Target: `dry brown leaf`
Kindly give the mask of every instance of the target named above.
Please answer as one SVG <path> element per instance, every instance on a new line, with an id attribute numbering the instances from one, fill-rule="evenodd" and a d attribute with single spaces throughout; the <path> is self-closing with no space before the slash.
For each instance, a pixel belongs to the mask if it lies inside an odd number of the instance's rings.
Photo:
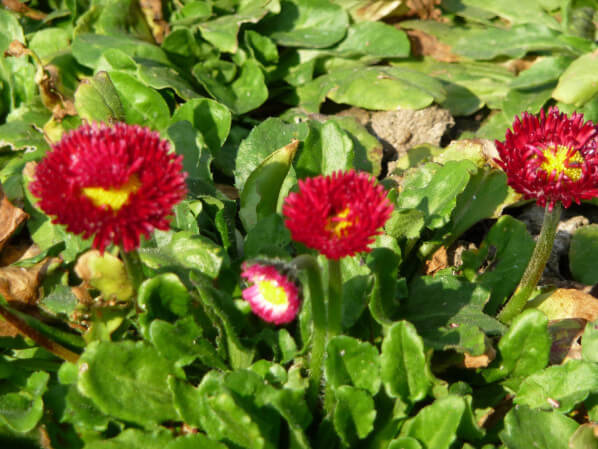
<path id="1" fill-rule="evenodd" d="M 581 346 L 580 339 L 583 334 L 586 324 L 586 320 L 579 318 L 573 318 L 569 319 L 555 320 L 549 322 L 548 326 L 548 330 L 551 336 L 552 343 L 550 353 L 550 364 L 560 364 L 570 359 L 581 360 Z"/>
<path id="2" fill-rule="evenodd" d="M 560 320 L 572 318 L 579 318 L 588 321 L 593 321 L 598 319 L 598 299 L 591 295 L 580 290 L 559 288 L 551 292 L 540 295 L 528 304 L 527 308 L 535 308 L 542 311 L 546 315 L 549 320 Z"/>
<path id="3" fill-rule="evenodd" d="M 28 242 L 18 242 L 15 244 L 10 244 L 5 247 L 0 254 L 0 266 L 5 266 L 10 265 L 16 262 L 34 257 L 40 254 L 41 250 L 36 244 L 32 244 Z"/>
<path id="4" fill-rule="evenodd" d="M 442 21 L 442 12 L 438 7 L 442 2 L 442 0 L 407 0 L 407 5 L 409 8 L 408 16 L 416 16 L 424 20 L 431 20 Z"/>
<path id="5" fill-rule="evenodd" d="M 54 258 L 47 258 L 28 268 L 13 266 L 8 266 L 0 268 L 0 293 L 8 301 L 18 302 L 31 305 L 37 302 L 39 295 L 38 289 L 42 278 L 50 266 L 56 263 L 60 263 L 62 259 Z"/>
<path id="6" fill-rule="evenodd" d="M 11 203 L 7 198 L 2 189 L 0 184 L 0 251 L 4 247 L 8 240 L 28 217 L 28 215 L 22 210 Z"/>
<path id="7" fill-rule="evenodd" d="M 47 14 L 37 10 L 35 10 L 22 3 L 17 0 L 2 0 L 2 4 L 8 9 L 23 15 L 34 20 L 42 20 L 46 18 Z"/>
<path id="8" fill-rule="evenodd" d="M 472 369 L 483 368 L 487 367 L 496 357 L 496 351 L 491 345 L 487 345 L 485 353 L 481 355 L 477 356 L 473 356 L 468 353 L 464 354 L 463 366 L 468 369 Z"/>
<path id="9" fill-rule="evenodd" d="M 164 19 L 162 4 L 162 0 L 140 0 L 140 7 L 150 27 L 155 40 L 159 44 L 161 44 L 166 36 L 170 33 L 169 23 Z"/>
<path id="10" fill-rule="evenodd" d="M 0 337 L 15 337 L 20 334 L 20 333 L 17 328 L 12 325 L 12 324 L 0 317 Z"/>
<path id="11" fill-rule="evenodd" d="M 36 76 L 36 80 L 38 84 L 43 104 L 51 111 L 53 116 L 56 120 L 60 121 L 69 115 L 74 117 L 77 113 L 73 100 L 66 97 L 62 92 L 62 84 L 59 71 L 56 66 L 50 64 L 44 66 L 40 76 Z"/>
<path id="12" fill-rule="evenodd" d="M 411 45 L 411 49 L 413 56 L 429 56 L 441 62 L 456 62 L 460 60 L 459 56 L 452 53 L 450 46 L 439 41 L 436 37 L 419 30 L 403 30 L 406 31 Z"/>
<path id="13" fill-rule="evenodd" d="M 430 259 L 426 260 L 425 265 L 425 275 L 432 275 L 437 272 L 449 266 L 448 261 L 448 256 L 447 251 L 445 247 L 440 247 L 432 256 Z"/>

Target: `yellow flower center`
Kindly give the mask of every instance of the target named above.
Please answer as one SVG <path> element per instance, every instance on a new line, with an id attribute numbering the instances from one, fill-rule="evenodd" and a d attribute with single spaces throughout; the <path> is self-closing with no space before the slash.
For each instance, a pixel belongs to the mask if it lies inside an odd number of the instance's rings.
<path id="1" fill-rule="evenodd" d="M 91 200 L 95 206 L 102 207 L 107 206 L 115 212 L 119 210 L 128 200 L 130 195 L 138 191 L 142 184 L 136 175 L 131 175 L 126 183 L 117 188 L 106 189 L 102 187 L 86 187 L 82 189 L 83 194 Z"/>
<path id="2" fill-rule="evenodd" d="M 283 287 L 281 287 L 278 283 L 268 280 L 261 280 L 256 283 L 258 287 L 260 293 L 263 298 L 270 303 L 277 306 L 280 305 L 286 305 L 288 301 L 287 295 Z"/>
<path id="3" fill-rule="evenodd" d="M 346 219 L 350 214 L 350 210 L 347 206 L 344 210 L 329 218 L 325 226 L 325 230 L 333 234 L 337 237 L 342 237 L 347 234 L 348 229 L 352 227 L 354 223 Z"/>
<path id="4" fill-rule="evenodd" d="M 542 151 L 545 158 L 540 167 L 544 171 L 549 175 L 555 173 L 556 179 L 562 173 L 572 181 L 577 181 L 581 178 L 582 172 L 581 164 L 582 165 L 584 160 L 581 154 L 577 151 L 570 156 L 569 155 L 569 148 L 562 146 L 558 146 L 555 148 L 548 148 Z"/>

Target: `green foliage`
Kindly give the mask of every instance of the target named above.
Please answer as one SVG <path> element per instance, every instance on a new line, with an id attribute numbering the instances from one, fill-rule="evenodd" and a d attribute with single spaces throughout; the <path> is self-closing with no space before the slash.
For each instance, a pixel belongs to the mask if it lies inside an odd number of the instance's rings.
<path id="1" fill-rule="evenodd" d="M 523 203 L 496 164 L 492 139 L 503 139 L 515 116 L 525 111 L 534 114 L 555 104 L 565 113 L 584 112 L 586 119 L 598 120 L 595 0 L 445 0 L 428 12 L 420 2 L 369 0 L 240 0 L 153 2 L 126 0 L 30 0 L 16 13 L 14 2 L 6 2 L 0 14 L 0 309 L 0 394 L 0 446 L 10 448 L 113 449 L 272 448 L 461 449 L 598 448 L 593 422 L 598 421 L 598 334 L 594 300 L 587 294 L 571 317 L 553 323 L 534 301 L 507 327 L 494 318 L 517 287 L 535 243 L 521 215 Z M 150 127 L 181 157 L 189 196 L 173 208 L 169 231 L 154 231 L 139 247 L 141 285 L 133 285 L 115 247 L 100 256 L 86 252 L 92 244 L 55 223 L 39 209 L 29 189 L 37 164 L 64 133 L 85 122 L 120 122 Z M 365 171 L 380 179 L 395 210 L 368 252 L 341 259 L 343 334 L 327 336 L 321 347 L 321 382 L 312 381 L 318 300 L 324 302 L 300 263 L 325 263 L 324 258 L 292 240 L 281 213 L 283 202 L 303 179 L 348 170 Z M 247 286 L 239 277 L 244 262 L 274 259 L 300 285 L 301 309 L 296 321 L 277 327 L 256 317 L 241 293 Z M 394 157 L 389 150 L 396 142 L 382 141 L 373 112 L 430 107 L 446 108 L 456 120 L 456 129 L 439 144 L 426 142 Z M 572 279 L 591 286 L 598 282 L 596 224 L 575 230 L 567 257 Z M 8 230 L 4 197 L 27 214 L 26 221 Z M 595 218 L 595 200 L 575 207 L 573 214 Z M 410 123 L 401 145 L 422 131 Z"/>

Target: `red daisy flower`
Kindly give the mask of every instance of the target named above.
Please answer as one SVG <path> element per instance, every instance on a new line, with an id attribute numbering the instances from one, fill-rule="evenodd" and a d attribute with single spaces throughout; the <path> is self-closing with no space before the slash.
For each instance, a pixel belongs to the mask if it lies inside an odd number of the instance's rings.
<path id="1" fill-rule="evenodd" d="M 122 246 L 126 252 L 138 247 L 141 234 L 147 238 L 154 229 L 166 230 L 169 226 L 169 219 L 173 206 L 184 198 L 186 192 L 185 175 L 182 171 L 182 157 L 169 152 L 169 142 L 160 139 L 159 134 L 143 127 L 117 123 L 112 126 L 95 124 L 82 126 L 64 136 L 37 166 L 34 179 L 30 186 L 31 192 L 39 198 L 38 206 L 47 214 L 52 216 L 52 222 L 65 225 L 68 231 L 88 238 L 95 234 L 93 246 L 102 252 L 111 242 Z"/>
<path id="2" fill-rule="evenodd" d="M 283 206 L 283 213 L 286 217 L 285 224 L 290 231 L 293 239 L 319 251 L 330 259 L 338 259 L 361 252 L 368 252 L 375 236 L 381 233 L 380 229 L 390 216 L 393 209 L 382 186 L 376 185 L 374 179 L 368 173 L 351 171 L 345 172 L 336 172 L 329 176 L 320 176 L 299 181 L 299 192 L 289 194 Z"/>
<path id="3" fill-rule="evenodd" d="M 543 110 L 539 118 L 525 112 L 514 120 L 513 130 L 507 130 L 504 142 L 495 141 L 500 158 L 495 160 L 506 172 L 509 185 L 527 199 L 535 199 L 540 206 L 548 205 L 550 209 L 559 201 L 565 207 L 569 207 L 573 201 L 579 204 L 581 199 L 589 199 L 598 195 L 598 130 L 590 120 L 584 123 L 583 114 L 575 113 L 569 118 L 553 106 L 546 115 Z"/>
<path id="4" fill-rule="evenodd" d="M 299 289 L 297 285 L 290 277 L 283 274 L 273 265 L 257 263 L 250 266 L 243 262 L 241 276 L 249 282 L 250 286 L 242 291 L 243 298 L 248 301 L 253 312 L 265 321 L 279 325 L 291 322 L 296 317 L 300 304 Z"/>

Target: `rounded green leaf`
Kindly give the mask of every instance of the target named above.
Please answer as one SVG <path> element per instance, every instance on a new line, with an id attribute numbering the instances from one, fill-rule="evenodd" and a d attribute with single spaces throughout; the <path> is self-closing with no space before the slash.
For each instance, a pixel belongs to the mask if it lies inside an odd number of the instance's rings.
<path id="1" fill-rule="evenodd" d="M 349 24 L 348 15 L 342 7 L 334 3 L 317 0 L 282 0 L 281 5 L 281 10 L 279 14 L 268 17 L 260 23 L 259 30 L 262 34 L 268 35 L 280 45 L 292 47 L 324 48 L 333 45 L 344 37 Z"/>
<path id="2" fill-rule="evenodd" d="M 532 448 L 543 449 L 561 449 L 571 447 L 568 443 L 571 436 L 579 426 L 573 419 L 559 413 L 533 410 L 525 406 L 513 407 L 506 416 L 504 422 L 504 430 L 499 434 L 500 438 L 508 449 L 528 449 Z"/>
<path id="3" fill-rule="evenodd" d="M 368 22 L 367 21 L 352 25 L 348 30 L 346 38 L 335 47 L 333 51 L 341 53 L 344 57 L 350 57 L 366 55 L 382 58 L 394 58 L 405 57 L 409 55 L 410 47 L 409 41 L 406 34 L 402 31 L 394 27 L 381 22 Z"/>
<path id="4" fill-rule="evenodd" d="M 190 296 L 185 286 L 175 274 L 169 273 L 165 273 L 146 280 L 140 285 L 138 293 L 138 304 L 143 312 L 139 316 L 139 322 L 143 333 L 147 336 L 151 322 L 155 319 L 161 319 L 165 321 L 173 321 L 178 318 L 186 316 L 189 312 Z"/>
<path id="5" fill-rule="evenodd" d="M 465 399 L 462 396 L 450 395 L 436 401 L 420 410 L 415 417 L 406 421 L 401 430 L 400 437 L 412 437 L 422 442 L 424 447 L 438 449 L 449 449 L 456 438 L 466 407 Z"/>
<path id="6" fill-rule="evenodd" d="M 547 329 L 548 321 L 543 313 L 534 309 L 524 311 L 514 320 L 506 334 L 500 340 L 498 346 L 502 359 L 501 369 L 504 369 L 506 374 L 516 377 L 524 377 L 542 369 L 546 366 L 549 360 L 552 339 Z"/>
<path id="7" fill-rule="evenodd" d="M 572 104 L 578 107 L 582 106 L 591 99 L 598 94 L 598 59 L 595 51 L 581 56 L 570 64 L 561 76 L 557 85 L 552 95 L 554 99 L 565 103 Z"/>
<path id="8" fill-rule="evenodd" d="M 107 73 L 103 71 L 99 71 L 93 78 L 81 82 L 75 93 L 75 106 L 81 118 L 91 121 L 111 122 L 125 120 L 125 113 L 118 94 Z"/>
<path id="9" fill-rule="evenodd" d="M 376 417 L 376 411 L 372 397 L 365 391 L 350 386 L 344 385 L 335 390 L 335 395 L 337 402 L 334 412 L 333 420 L 334 428 L 345 444 L 350 445 L 355 444 L 357 440 L 365 438 L 374 428 L 374 421 Z"/>
<path id="10" fill-rule="evenodd" d="M 85 396 L 89 397 L 101 411 L 116 418 L 146 426 L 178 418 L 173 406 L 173 399 L 166 382 L 169 375 L 173 375 L 173 368 L 170 362 L 160 356 L 154 348 L 141 342 L 124 341 L 116 343 L 110 342 L 93 343 L 87 346 L 78 363 L 79 369 L 78 388 Z"/>
<path id="11" fill-rule="evenodd" d="M 590 225 L 581 227 L 576 230 L 572 237 L 569 252 L 569 259 L 571 272 L 576 280 L 585 284 L 592 285 L 598 283 L 598 264 L 595 263 L 598 256 L 598 224 L 592 224 Z"/>
<path id="12" fill-rule="evenodd" d="M 208 92 L 213 97 L 221 103 L 227 106 L 235 114 L 243 114 L 259 107 L 268 99 L 268 91 L 263 73 L 258 62 L 254 60 L 249 59 L 241 65 L 239 74 L 235 80 L 230 83 L 225 83 L 213 75 L 211 70 L 205 67 L 203 63 L 197 64 L 193 69 L 193 74 Z"/>
<path id="13" fill-rule="evenodd" d="M 521 384 L 514 401 L 517 404 L 526 405 L 532 408 L 541 408 L 550 409 L 555 408 L 564 413 L 568 412 L 587 397 L 589 393 L 598 390 L 598 365 L 580 360 L 570 360 L 563 365 L 551 366 L 526 378 Z"/>
<path id="14" fill-rule="evenodd" d="M 170 123 L 175 123 L 182 120 L 186 120 L 191 123 L 194 129 L 200 132 L 212 154 L 216 155 L 221 148 L 229 134 L 231 126 L 231 113 L 225 106 L 213 100 L 205 98 L 196 98 L 188 101 L 181 105 L 175 112 Z"/>
<path id="15" fill-rule="evenodd" d="M 391 441 L 389 445 L 388 444 L 388 449 L 423 449 L 420 443 L 415 438 L 409 437 L 400 437 Z"/>
<path id="16" fill-rule="evenodd" d="M 405 320 L 391 326 L 382 344 L 381 365 L 381 377 L 388 395 L 392 397 L 398 397 L 405 402 L 416 402 L 425 398 L 431 386 L 430 378 L 426 375 L 427 367 L 423 342 L 413 325 Z"/>
<path id="17" fill-rule="evenodd" d="M 117 91 L 123 107 L 126 122 L 130 124 L 137 124 L 160 130 L 165 129 L 168 125 L 170 114 L 167 104 L 161 95 L 155 90 L 145 85 L 130 75 L 120 72 L 111 72 L 109 75 L 112 82 Z"/>
<path id="18" fill-rule="evenodd" d="M 327 356 L 325 363 L 325 372 L 327 380 L 333 388 L 339 388 L 343 385 L 350 385 L 367 390 L 374 396 L 378 391 L 380 386 L 380 363 L 378 351 L 374 346 L 366 342 L 362 342 L 354 338 L 347 336 L 336 336 L 329 341 L 326 348 Z"/>

